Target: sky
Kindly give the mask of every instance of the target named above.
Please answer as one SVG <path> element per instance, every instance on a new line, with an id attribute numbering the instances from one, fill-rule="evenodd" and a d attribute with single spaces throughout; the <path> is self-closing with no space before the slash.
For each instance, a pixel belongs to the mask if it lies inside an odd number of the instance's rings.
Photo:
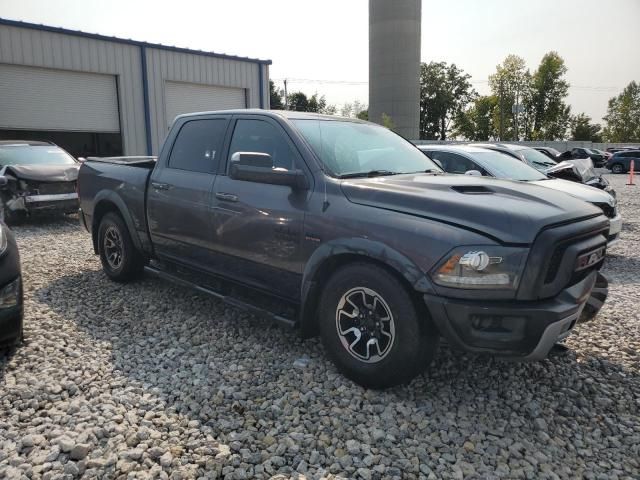
<path id="1" fill-rule="evenodd" d="M 368 0 L 185 0 L 170 2 L 133 0 L 0 0 L 0 17 L 176 46 L 273 60 L 269 76 L 280 86 L 287 77 L 290 91 L 324 94 L 328 102 L 340 108 L 345 102 L 359 101 L 368 104 Z M 567 79 L 571 85 L 568 101 L 574 113 L 585 112 L 598 122 L 606 112 L 607 101 L 633 80 L 640 81 L 640 0 L 422 0 L 422 19 L 421 60 L 454 62 L 471 76 L 474 88 L 481 94 L 488 93 L 487 77 L 506 56 L 512 53 L 523 57 L 533 72 L 546 52 L 554 49 L 564 58 L 568 68 Z"/>

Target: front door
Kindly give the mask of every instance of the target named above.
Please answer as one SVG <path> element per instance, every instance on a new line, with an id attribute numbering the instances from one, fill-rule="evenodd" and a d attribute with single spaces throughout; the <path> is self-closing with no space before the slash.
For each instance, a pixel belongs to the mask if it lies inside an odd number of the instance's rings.
<path id="1" fill-rule="evenodd" d="M 229 117 L 214 116 L 209 118 L 189 120 L 178 126 L 179 130 L 168 155 L 163 155 L 158 166 L 153 172 L 148 189 L 147 207 L 150 235 L 158 256 L 201 267 L 207 268 L 211 267 L 211 250 L 213 239 L 213 231 L 211 227 L 211 198 Z"/>
<path id="2" fill-rule="evenodd" d="M 310 192 L 293 190 L 287 186 L 266 184 L 232 179 L 225 173 L 219 175 L 214 186 L 213 213 L 218 266 L 227 274 L 244 283 L 293 299 L 298 299 L 303 264 L 301 251 L 304 217 Z M 274 120 L 264 117 L 241 116 L 235 123 L 227 157 L 227 172 L 231 156 L 236 152 L 251 152 L 268 153 L 273 160 L 274 168 L 293 169 L 302 169 L 308 174 L 296 149 L 284 130 Z"/>

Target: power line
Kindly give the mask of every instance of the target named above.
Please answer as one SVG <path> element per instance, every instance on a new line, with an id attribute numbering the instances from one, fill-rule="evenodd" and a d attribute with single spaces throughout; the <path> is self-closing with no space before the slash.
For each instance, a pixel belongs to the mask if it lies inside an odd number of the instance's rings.
<path id="1" fill-rule="evenodd" d="M 292 78 L 289 77 L 285 78 L 273 78 L 273 82 L 283 82 L 309 84 L 326 84 L 349 85 L 368 85 L 369 82 L 363 81 L 341 80 L 318 79 L 298 78 Z M 575 89 L 588 90 L 596 92 L 616 91 L 620 91 L 625 87 L 615 86 L 579 85 L 569 84 L 569 89 Z M 471 80 L 470 84 L 488 84 L 490 80 Z"/>

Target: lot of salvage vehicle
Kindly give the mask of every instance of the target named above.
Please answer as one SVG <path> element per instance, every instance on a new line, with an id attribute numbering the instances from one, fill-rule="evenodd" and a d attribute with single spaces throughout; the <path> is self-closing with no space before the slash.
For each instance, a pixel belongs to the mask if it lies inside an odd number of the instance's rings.
<path id="1" fill-rule="evenodd" d="M 113 284 L 103 274 L 89 238 L 73 219 L 46 221 L 40 218 L 15 228 L 22 256 L 26 291 L 25 345 L 0 357 L 0 478 L 53 477 L 57 474 L 114 477 L 144 470 L 149 476 L 252 478 L 268 478 L 279 473 L 289 476 L 363 478 L 462 478 L 468 476 L 518 478 L 636 478 L 640 477 L 640 316 L 637 303 L 640 284 L 638 187 L 626 186 L 627 177 L 611 175 L 625 222 L 620 243 L 611 249 L 603 271 L 610 281 L 610 296 L 596 321 L 578 327 L 567 341 L 571 352 L 536 363 L 514 363 L 456 352 L 444 346 L 427 374 L 407 386 L 380 392 L 364 390 L 339 374 L 323 352 L 319 339 L 301 341 L 294 332 L 272 325 L 200 294 L 151 277 L 129 285 Z"/>

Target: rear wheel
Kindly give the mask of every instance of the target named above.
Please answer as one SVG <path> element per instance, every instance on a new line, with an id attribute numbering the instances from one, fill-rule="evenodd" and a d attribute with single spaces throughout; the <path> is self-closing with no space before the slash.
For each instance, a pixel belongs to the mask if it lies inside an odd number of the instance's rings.
<path id="1" fill-rule="evenodd" d="M 322 339 L 329 356 L 345 376 L 366 387 L 384 388 L 408 382 L 425 369 L 437 351 L 438 336 L 437 331 L 417 307 L 412 297 L 396 277 L 383 268 L 369 264 L 354 264 L 339 269 L 328 281 L 322 294 L 319 313 L 320 330 Z"/>
<path id="2" fill-rule="evenodd" d="M 122 219 L 118 214 L 112 212 L 105 215 L 100 222 L 98 233 L 98 239 L 99 253 L 103 268 L 106 274 L 113 280 L 120 282 L 126 282 L 134 279 L 140 276 L 143 270 L 145 263 L 144 257 L 140 253 L 135 247 L 131 238 L 127 227 Z"/>
<path id="3" fill-rule="evenodd" d="M 614 164 L 611 169 L 613 173 L 617 174 L 621 174 L 625 172 L 625 170 L 622 164 Z"/>

